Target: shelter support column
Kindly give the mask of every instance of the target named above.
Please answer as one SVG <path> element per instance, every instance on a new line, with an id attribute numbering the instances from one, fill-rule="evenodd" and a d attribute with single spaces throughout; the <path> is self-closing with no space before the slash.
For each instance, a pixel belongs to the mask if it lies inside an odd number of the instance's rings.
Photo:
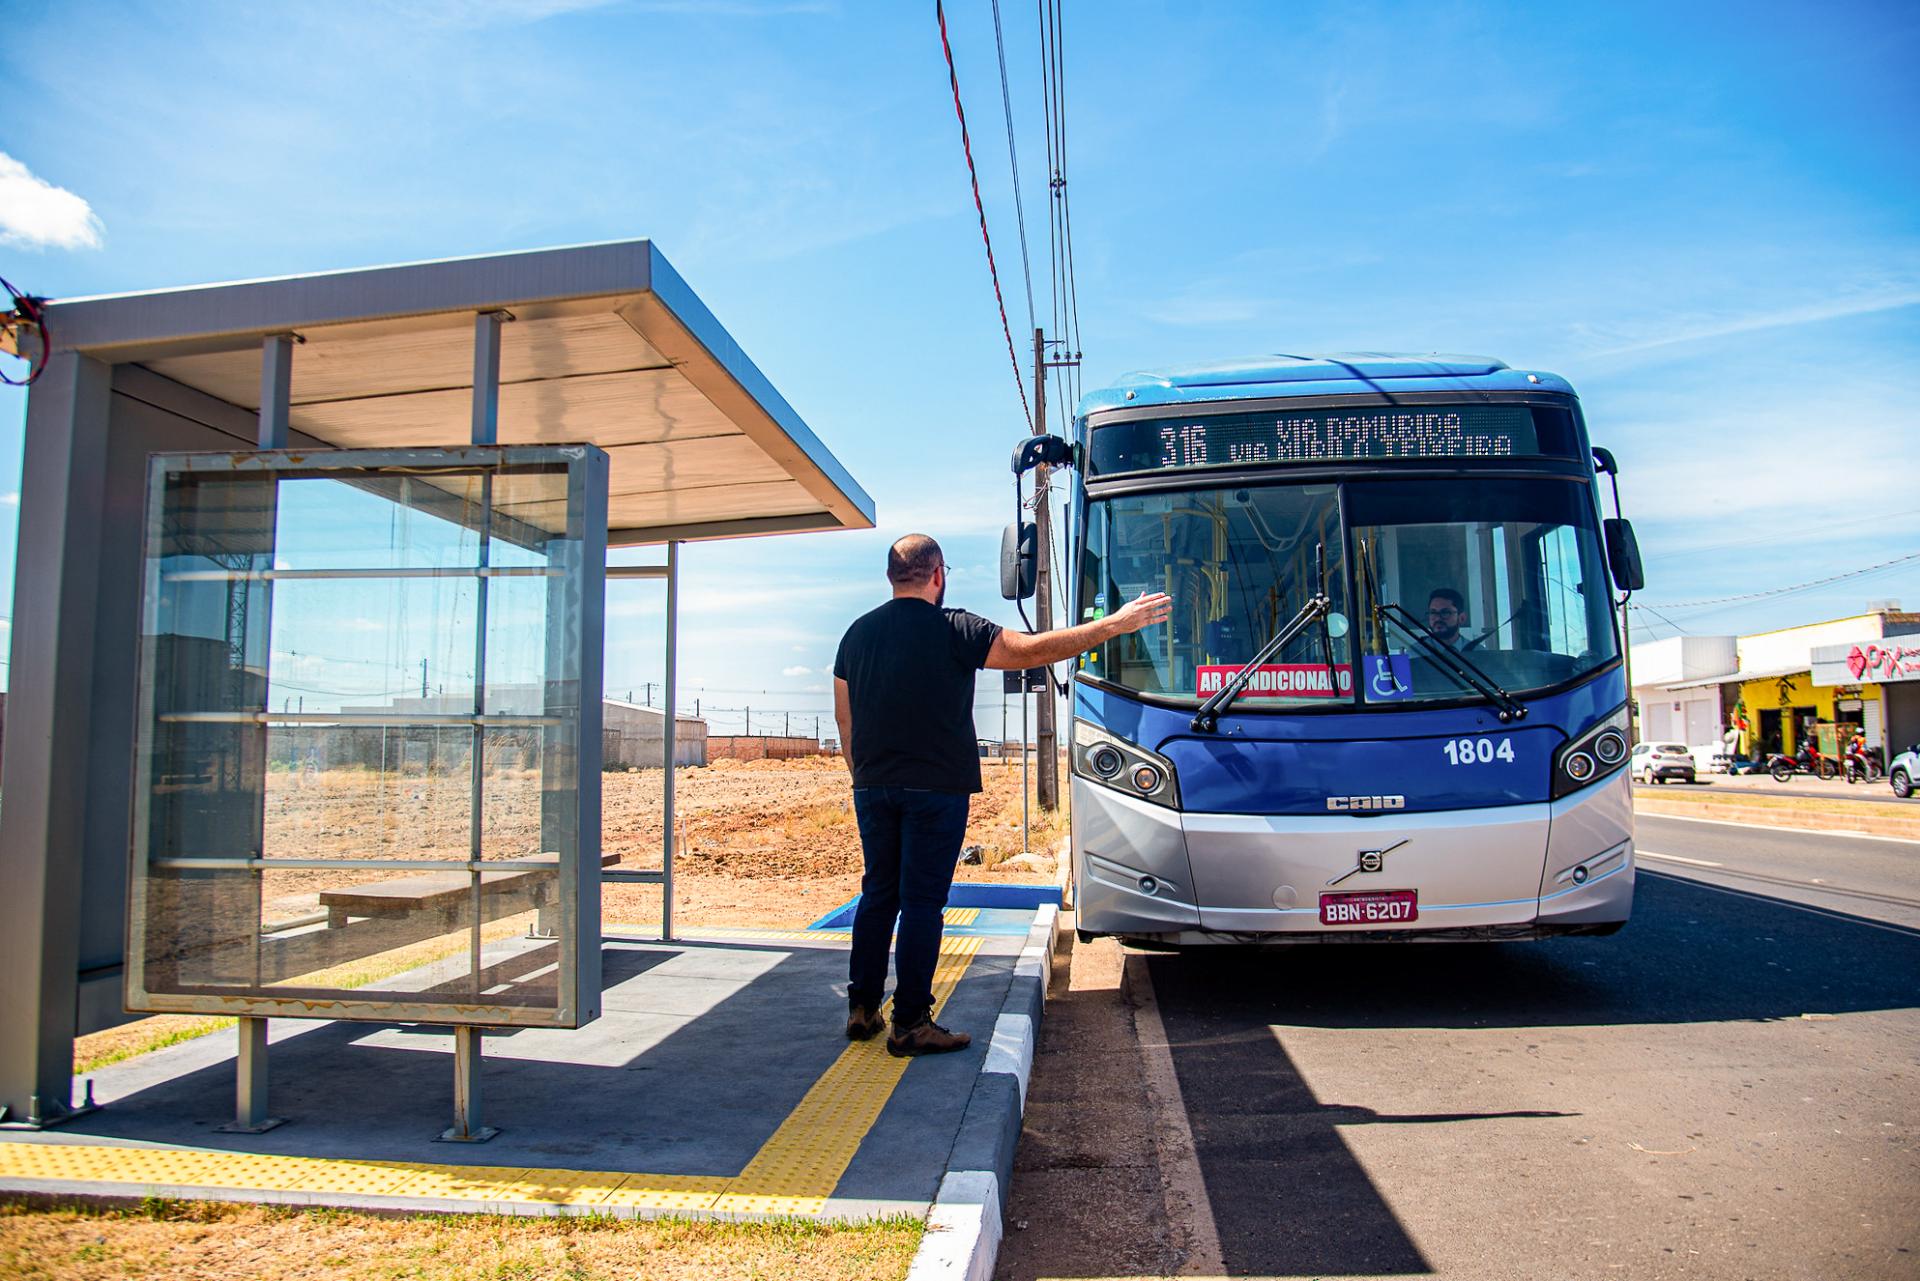
<path id="1" fill-rule="evenodd" d="M 500 1133 L 497 1129 L 482 1123 L 482 1028 L 465 1025 L 455 1027 L 454 1113 L 454 1125 L 439 1136 L 439 1142 L 485 1142 Z"/>
<path id="2" fill-rule="evenodd" d="M 107 537 L 102 460 L 107 456 L 111 370 L 106 364 L 75 353 L 55 350 L 29 399 L 12 618 L 11 675 L 0 831 L 0 1084 L 0 1120 L 39 1126 L 73 1117 L 71 1067 L 77 1012 L 82 850 L 90 790 L 88 763 L 95 651 L 93 636 L 103 540 Z"/>
<path id="3" fill-rule="evenodd" d="M 663 738 L 664 756 L 662 899 L 662 940 L 673 939 L 672 917 L 675 815 L 675 772 L 677 745 L 677 665 L 678 543 L 670 540 L 667 545 Z"/>
<path id="4" fill-rule="evenodd" d="M 268 1018 L 243 1016 L 238 1019 L 238 1041 L 235 1121 L 216 1128 L 227 1133 L 261 1133 L 283 1124 L 283 1119 L 269 1116 Z"/>
<path id="5" fill-rule="evenodd" d="M 289 333 L 269 336 L 263 340 L 260 402 L 258 424 L 258 445 L 262 450 L 287 448 L 289 442 L 290 394 L 292 351 L 296 338 Z"/>

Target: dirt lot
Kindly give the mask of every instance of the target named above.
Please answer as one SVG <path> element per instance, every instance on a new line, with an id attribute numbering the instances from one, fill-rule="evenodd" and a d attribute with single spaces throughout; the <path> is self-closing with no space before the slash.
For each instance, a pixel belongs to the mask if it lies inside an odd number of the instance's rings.
<path id="1" fill-rule="evenodd" d="M 707 767 L 679 769 L 676 778 L 676 916 L 682 923 L 803 925 L 856 893 L 861 859 L 846 767 L 836 756 L 788 760 L 720 760 Z M 343 768 L 315 773 L 281 772 L 269 777 L 265 841 L 268 857 L 465 859 L 468 855 L 469 779 L 463 770 L 422 778 Z M 966 844 L 982 846 L 980 863 L 960 868 L 962 879 L 1046 879 L 1052 864 L 1001 869 L 1000 863 L 1021 853 L 1020 764 L 983 762 L 984 793 L 975 798 Z M 602 848 L 629 870 L 660 866 L 663 779 L 658 768 L 603 775 Z M 509 769 L 489 773 L 483 838 L 486 857 L 517 858 L 540 853 L 538 772 Z M 269 874 L 267 918 L 275 921 L 315 911 L 318 890 L 402 875 L 396 872 L 276 871 Z M 648 887 L 607 885 L 603 919 L 611 923 L 658 920 L 659 893 Z M 1035 806 L 1032 850 L 1053 851 L 1065 831 L 1064 814 L 1044 815 Z"/>
<path id="2" fill-rule="evenodd" d="M 861 860 L 847 771 L 836 757 L 780 761 L 720 761 L 709 767 L 676 772 L 676 921 L 694 924 L 802 926 L 857 894 Z M 1021 774 L 1016 762 L 983 762 L 984 792 L 975 798 L 965 844 L 982 846 L 980 865 L 961 865 L 959 880 L 1030 882 L 1052 880 L 1051 857 L 1006 868 L 1005 861 L 1021 854 Z M 659 770 L 608 776 L 603 791 L 603 848 L 622 853 L 621 867 L 658 867 L 661 847 L 662 778 Z M 609 885 L 604 889 L 606 922 L 657 922 L 660 895 L 650 887 Z M 1067 829 L 1065 811 L 1046 816 L 1034 806 L 1031 849 L 1056 850 Z"/>

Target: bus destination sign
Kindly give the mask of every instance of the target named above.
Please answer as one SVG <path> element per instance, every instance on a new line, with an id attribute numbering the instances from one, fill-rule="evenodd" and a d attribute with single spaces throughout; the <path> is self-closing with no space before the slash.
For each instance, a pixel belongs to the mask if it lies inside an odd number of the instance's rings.
<path id="1" fill-rule="evenodd" d="M 1098 475 L 1173 469 L 1398 459 L 1471 460 L 1543 456 L 1536 413 L 1564 414 L 1523 405 L 1476 405 L 1472 406 L 1393 406 L 1193 416 L 1184 418 L 1139 420 L 1096 426 L 1091 437 L 1090 473 Z"/>

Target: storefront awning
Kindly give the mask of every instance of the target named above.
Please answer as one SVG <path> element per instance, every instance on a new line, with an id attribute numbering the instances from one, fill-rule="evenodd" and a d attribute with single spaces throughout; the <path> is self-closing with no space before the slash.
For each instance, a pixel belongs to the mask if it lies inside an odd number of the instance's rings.
<path id="1" fill-rule="evenodd" d="M 1805 673 L 1810 670 L 1810 664 L 1803 663 L 1797 666 L 1755 671 L 1737 671 L 1705 678 L 1667 684 L 1657 687 L 1669 690 L 1678 690 L 1699 688 L 1766 679 L 1771 679 Z"/>
<path id="2" fill-rule="evenodd" d="M 441 447 L 470 443 L 476 314 L 502 310 L 498 441 L 502 444 L 591 443 L 609 453 L 609 542 L 617 545 L 873 526 L 875 505 L 649 241 L 641 240 L 56 302 L 50 313 L 58 344 L 111 364 L 132 364 L 251 412 L 260 407 L 263 339 L 294 333 L 289 421 L 296 442 L 336 447 Z"/>

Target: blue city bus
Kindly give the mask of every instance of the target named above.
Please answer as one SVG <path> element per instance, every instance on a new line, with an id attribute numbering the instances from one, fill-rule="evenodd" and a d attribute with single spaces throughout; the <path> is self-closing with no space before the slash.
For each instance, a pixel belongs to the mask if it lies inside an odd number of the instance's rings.
<path id="1" fill-rule="evenodd" d="M 1080 401 L 1070 442 L 1037 437 L 1016 453 L 1015 474 L 1041 460 L 1071 466 L 1069 619 L 1093 619 L 1147 590 L 1173 597 L 1172 620 L 1083 654 L 1070 680 L 1071 870 L 1079 931 L 1162 945 L 1437 939 L 1500 940 L 1616 932 L 1630 915 L 1634 877 L 1627 685 L 1613 593 L 1640 587 L 1640 558 L 1628 523 L 1603 517 L 1599 477 L 1614 472 L 1611 455 L 1590 447 L 1577 396 L 1563 378 L 1474 357 L 1365 355 L 1274 358 L 1130 375 Z M 1021 530 L 1008 537 L 1008 594 L 1018 593 Z"/>

